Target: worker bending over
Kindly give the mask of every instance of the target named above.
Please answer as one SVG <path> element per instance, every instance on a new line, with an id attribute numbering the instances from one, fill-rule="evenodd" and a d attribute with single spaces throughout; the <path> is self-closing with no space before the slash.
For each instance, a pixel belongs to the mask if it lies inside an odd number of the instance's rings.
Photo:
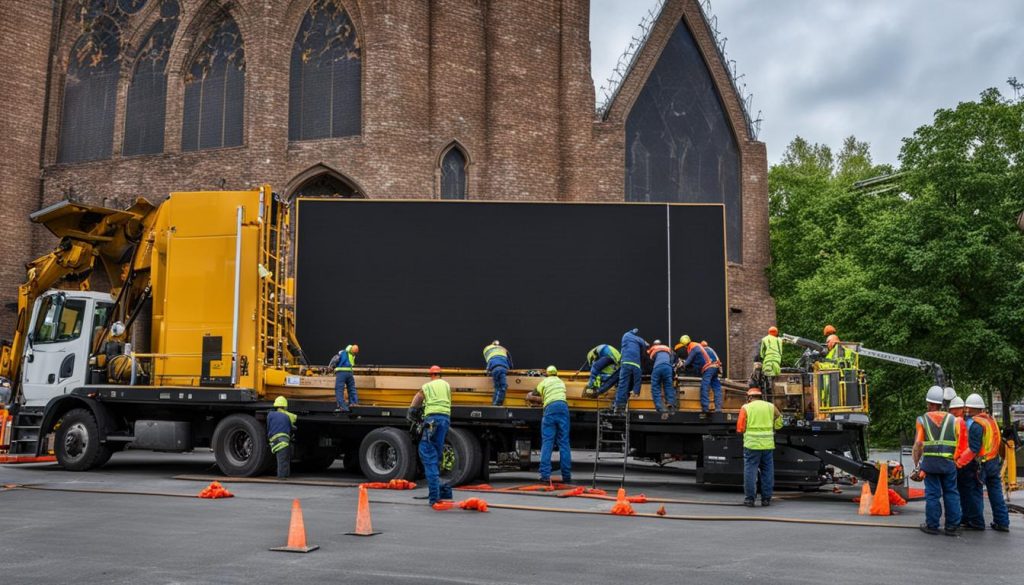
<path id="1" fill-rule="evenodd" d="M 566 386 L 558 376 L 558 369 L 552 365 L 546 368 L 546 376 L 533 391 L 527 394 L 526 399 L 531 405 L 544 405 L 541 431 L 542 443 L 539 473 L 541 482 L 549 482 L 552 470 L 551 458 L 556 440 L 560 456 L 560 475 L 563 483 L 571 483 L 571 459 L 569 410 L 566 398 Z"/>
<path id="2" fill-rule="evenodd" d="M 590 376 L 586 389 L 586 395 L 590 397 L 598 397 L 609 391 L 617 382 L 619 375 L 619 367 L 621 356 L 619 350 L 608 344 L 601 344 L 591 349 L 587 355 L 587 362 L 590 366 Z"/>
<path id="3" fill-rule="evenodd" d="M 335 412 L 350 412 L 350 406 L 359 405 L 353 370 L 356 362 L 356 356 L 359 352 L 359 345 L 353 344 L 347 346 L 332 358 L 330 366 L 334 366 L 335 376 L 335 393 L 337 405 Z M 346 401 L 345 394 L 346 388 L 348 396 Z"/>
<path id="4" fill-rule="evenodd" d="M 430 381 L 423 385 L 413 398 L 409 408 L 411 412 L 418 412 L 422 406 L 423 430 L 419 444 L 418 451 L 428 483 L 428 499 L 431 506 L 443 500 L 452 498 L 452 488 L 448 483 L 441 484 L 439 467 L 443 452 L 445 439 L 450 425 L 451 399 L 451 389 L 448 383 L 441 378 L 441 366 L 434 365 L 429 368 Z"/>
<path id="5" fill-rule="evenodd" d="M 292 433 L 296 426 L 297 415 L 287 411 L 288 403 L 286 398 L 278 395 L 273 404 L 275 410 L 268 413 L 266 421 L 267 433 L 271 451 L 276 456 L 277 466 L 277 479 L 282 480 L 287 479 L 290 475 L 290 465 L 292 453 L 291 442 Z"/>
<path id="6" fill-rule="evenodd" d="M 660 340 L 655 340 L 648 350 L 648 355 L 653 363 L 651 382 L 651 393 L 655 408 L 659 412 L 666 412 L 666 405 L 662 400 L 663 394 L 667 403 L 667 410 L 674 411 L 677 407 L 676 389 L 673 384 L 673 368 L 674 356 L 671 349 L 666 345 L 662 344 Z"/>
<path id="7" fill-rule="evenodd" d="M 774 378 L 781 373 L 782 347 L 782 341 L 779 337 L 778 327 L 772 326 L 768 330 L 768 334 L 761 340 L 757 351 L 754 357 L 754 364 L 755 372 L 760 372 L 764 382 L 762 388 L 769 397 L 773 395 Z"/>
<path id="8" fill-rule="evenodd" d="M 675 348 L 678 356 L 677 365 L 682 371 L 691 366 L 699 372 L 701 378 L 700 397 L 702 412 L 705 416 L 709 413 L 710 400 L 709 391 L 713 389 L 716 412 L 721 412 L 723 400 L 723 392 L 721 382 L 718 375 L 722 364 L 718 359 L 717 355 L 711 347 L 703 347 L 699 343 L 693 342 L 688 335 L 682 335 Z"/>
<path id="9" fill-rule="evenodd" d="M 501 346 L 499 340 L 495 340 L 483 349 L 483 354 L 488 374 L 491 375 L 493 382 L 493 388 L 492 405 L 498 406 L 503 405 L 507 388 L 507 371 L 513 366 L 507 349 Z"/>
<path id="10" fill-rule="evenodd" d="M 1009 521 L 1008 508 L 1004 498 L 1001 473 L 1002 462 L 999 456 L 1001 436 L 997 422 L 986 412 L 983 398 L 975 393 L 968 396 L 966 403 L 966 412 L 968 419 L 968 449 L 963 459 L 971 459 L 975 466 L 976 473 L 968 497 L 970 504 L 964 513 L 963 525 L 973 530 L 985 530 L 983 488 L 987 493 L 993 516 L 992 529 L 1002 532 L 1009 532 Z"/>
<path id="11" fill-rule="evenodd" d="M 630 392 L 637 397 L 640 393 L 642 377 L 641 364 L 643 352 L 649 344 L 642 338 L 638 336 L 638 329 L 634 328 L 624 334 L 621 341 L 621 362 L 619 380 L 615 400 L 613 406 L 613 411 L 621 411 L 627 407 Z"/>
<path id="12" fill-rule="evenodd" d="M 763 401 L 761 390 L 755 387 L 747 391 L 747 403 L 741 408 L 736 427 L 737 432 L 743 434 L 744 468 L 744 506 L 753 507 L 756 495 L 758 475 L 760 475 L 761 495 L 761 506 L 770 506 L 774 485 L 774 461 L 773 457 L 775 445 L 774 432 L 783 426 L 782 414 L 773 403 Z"/>
<path id="13" fill-rule="evenodd" d="M 943 388 L 934 385 L 926 394 L 927 412 L 917 418 L 915 438 L 912 455 L 916 468 L 911 478 L 916 479 L 924 472 L 926 503 L 926 522 L 920 525 L 921 530 L 929 534 L 939 534 L 940 517 L 945 513 L 945 535 L 959 536 L 962 513 L 957 485 L 957 469 L 960 465 L 953 459 L 957 452 L 966 446 L 966 426 L 951 414 L 941 410 L 943 401 Z"/>

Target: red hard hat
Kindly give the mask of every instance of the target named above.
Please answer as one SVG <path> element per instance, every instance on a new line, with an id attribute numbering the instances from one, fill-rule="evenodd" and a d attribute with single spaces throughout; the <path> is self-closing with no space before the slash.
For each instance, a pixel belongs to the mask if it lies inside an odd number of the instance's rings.
<path id="1" fill-rule="evenodd" d="M 836 333 L 836 331 L 835 327 L 829 324 L 824 327 L 823 331 L 823 335 L 827 337 L 828 336 Z"/>
<path id="2" fill-rule="evenodd" d="M 747 396 L 760 396 L 763 394 L 762 393 L 760 389 L 756 387 L 753 387 L 747 390 Z"/>
<path id="3" fill-rule="evenodd" d="M 779 331 L 777 327 L 775 326 L 771 326 L 768 330 L 768 334 L 774 336 L 778 336 Z"/>
<path id="4" fill-rule="evenodd" d="M 429 373 L 432 375 L 440 375 L 442 371 L 441 367 L 437 365 L 434 365 L 429 368 Z"/>

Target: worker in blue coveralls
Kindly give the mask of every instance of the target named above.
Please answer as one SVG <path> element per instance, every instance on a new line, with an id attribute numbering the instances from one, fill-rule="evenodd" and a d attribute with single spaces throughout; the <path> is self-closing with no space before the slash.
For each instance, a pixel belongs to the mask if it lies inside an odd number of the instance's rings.
<path id="1" fill-rule="evenodd" d="M 584 394 L 589 397 L 601 396 L 610 390 L 618 380 L 621 355 L 619 350 L 608 344 L 601 344 L 591 349 L 587 355 L 587 362 L 590 366 L 590 376 Z"/>
<path id="2" fill-rule="evenodd" d="M 275 455 L 277 464 L 277 479 L 281 480 L 288 479 L 290 472 L 290 465 L 292 453 L 291 440 L 292 433 L 296 426 L 297 415 L 287 411 L 288 403 L 286 398 L 282 396 L 277 396 L 273 404 L 275 410 L 268 413 L 266 421 L 267 435 L 271 451 Z"/>
<path id="3" fill-rule="evenodd" d="M 638 328 L 633 328 L 622 336 L 620 352 L 621 356 L 619 380 L 615 399 L 612 410 L 617 412 L 626 408 L 630 393 L 637 397 L 640 393 L 642 376 L 641 368 L 642 356 L 649 344 L 642 338 L 638 336 Z"/>
<path id="4" fill-rule="evenodd" d="M 356 356 L 359 352 L 359 346 L 354 344 L 347 346 L 332 358 L 329 367 L 333 366 L 335 373 L 335 393 L 337 405 L 335 412 L 349 412 L 351 407 L 359 404 L 353 371 L 356 361 Z M 347 388 L 348 400 L 345 399 L 345 392 Z"/>
<path id="5" fill-rule="evenodd" d="M 487 372 L 491 375 L 493 382 L 493 388 L 492 405 L 499 406 L 503 405 L 507 388 L 507 371 L 512 368 L 512 364 L 510 356 L 507 349 L 501 346 L 499 340 L 495 340 L 483 348 L 483 355 Z"/>
<path id="6" fill-rule="evenodd" d="M 557 441 L 560 459 L 560 471 L 562 483 L 571 483 L 571 475 L 570 418 L 565 384 L 558 376 L 558 369 L 551 364 L 546 370 L 546 376 L 533 391 L 527 394 L 526 399 L 531 405 L 544 405 L 541 430 L 542 442 L 540 470 L 540 481 L 546 482 L 550 481 L 552 469 L 551 459 L 554 446 Z"/>
<path id="7" fill-rule="evenodd" d="M 423 429 L 418 448 L 419 457 L 423 465 L 428 484 L 428 498 L 431 506 L 453 497 L 452 488 L 449 484 L 440 482 L 440 463 L 443 452 L 445 439 L 450 426 L 451 398 L 451 389 L 449 384 L 441 378 L 442 369 L 435 364 L 429 368 L 430 381 L 423 385 L 410 402 L 408 419 L 416 421 L 422 416 Z"/>
<path id="8" fill-rule="evenodd" d="M 713 349 L 709 346 L 705 347 L 699 343 L 692 341 L 688 335 L 683 335 L 675 347 L 678 356 L 677 365 L 682 370 L 691 367 L 699 372 L 701 378 L 700 401 L 703 415 L 708 415 L 710 406 L 709 391 L 714 390 L 715 411 L 720 412 L 722 408 L 723 392 L 719 374 L 721 363 Z"/>
<path id="9" fill-rule="evenodd" d="M 651 393 L 655 408 L 659 412 L 666 412 L 666 401 L 667 403 L 667 410 L 672 411 L 676 410 L 676 392 L 673 383 L 673 369 L 674 355 L 667 345 L 662 344 L 660 340 L 655 340 L 648 350 L 648 355 L 653 363 L 651 379 Z M 666 400 L 663 402 L 663 395 Z"/>

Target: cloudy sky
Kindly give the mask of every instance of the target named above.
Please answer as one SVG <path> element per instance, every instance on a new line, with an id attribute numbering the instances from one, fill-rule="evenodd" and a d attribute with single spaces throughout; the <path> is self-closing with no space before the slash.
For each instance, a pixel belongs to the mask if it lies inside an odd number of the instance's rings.
<path id="1" fill-rule="evenodd" d="M 936 109 L 976 98 L 984 88 L 996 86 L 1006 95 L 1013 92 L 1005 82 L 1012 75 L 1024 80 L 1024 0 L 988 0 L 976 3 L 951 0 L 712 0 L 713 14 L 717 15 L 719 33 L 728 38 L 726 50 L 754 97 L 754 113 L 762 111 L 761 138 L 767 145 L 770 164 L 777 161 L 794 135 L 838 147 L 850 133 L 871 144 L 875 162 L 896 163 L 902 137 L 911 135 L 916 128 L 931 121 Z M 601 87 L 646 12 L 659 3 L 655 0 L 593 0 L 591 10 L 591 39 L 595 85 Z"/>

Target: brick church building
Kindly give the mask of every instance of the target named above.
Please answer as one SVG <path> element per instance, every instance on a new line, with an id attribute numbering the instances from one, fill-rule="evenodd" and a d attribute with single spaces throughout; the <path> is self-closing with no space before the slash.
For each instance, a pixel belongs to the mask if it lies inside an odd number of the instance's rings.
<path id="1" fill-rule="evenodd" d="M 769 260 L 766 150 L 755 138 L 698 0 L 667 0 L 609 104 L 598 112 L 590 73 L 589 0 L 9 0 L 0 23 L 0 74 L 7 99 L 0 112 L 4 143 L 0 164 L 0 212 L 5 230 L 0 242 L 0 300 L 10 304 L 24 275 L 24 263 L 53 247 L 52 237 L 26 220 L 29 213 L 65 198 L 120 207 L 141 196 L 157 202 L 170 191 L 250 188 L 266 181 L 282 196 L 578 201 L 721 202 L 726 208 L 730 335 L 734 358 L 729 377 L 741 377 L 749 367 L 748 352 L 775 318 L 765 272 Z M 9 338 L 15 315 L 1 308 L 0 336 Z"/>

